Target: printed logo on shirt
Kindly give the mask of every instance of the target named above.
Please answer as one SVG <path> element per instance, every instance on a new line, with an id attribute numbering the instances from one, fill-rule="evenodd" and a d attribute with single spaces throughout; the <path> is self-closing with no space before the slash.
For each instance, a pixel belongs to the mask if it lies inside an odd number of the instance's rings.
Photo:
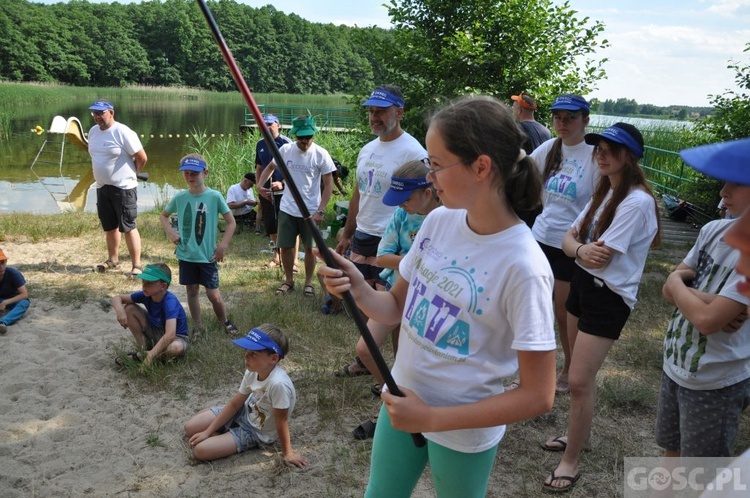
<path id="1" fill-rule="evenodd" d="M 577 182 L 583 179 L 584 166 L 573 160 L 566 159 L 563 162 L 559 171 L 548 177 L 545 183 L 545 190 L 551 194 L 573 200 L 577 200 Z"/>
<path id="2" fill-rule="evenodd" d="M 202 202 L 198 205 L 195 222 L 195 238 L 198 245 L 201 245 L 205 235 L 206 227 L 207 209 L 204 203 Z"/>

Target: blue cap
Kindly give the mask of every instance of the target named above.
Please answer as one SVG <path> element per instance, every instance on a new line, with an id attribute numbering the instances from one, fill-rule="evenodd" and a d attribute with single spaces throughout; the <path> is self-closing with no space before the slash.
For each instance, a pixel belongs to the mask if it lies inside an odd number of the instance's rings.
<path id="1" fill-rule="evenodd" d="M 586 143 L 590 145 L 597 145 L 601 139 L 606 139 L 612 142 L 623 145 L 633 153 L 639 159 L 643 157 L 644 144 L 642 135 L 636 127 L 630 124 L 619 122 L 609 127 L 599 134 L 595 133 L 586 134 L 584 138 Z"/>
<path id="2" fill-rule="evenodd" d="M 564 94 L 557 97 L 554 101 L 551 107 L 551 111 L 561 110 L 570 111 L 583 111 L 590 112 L 590 105 L 583 97 L 576 95 L 568 94 Z"/>
<path id="3" fill-rule="evenodd" d="M 280 123 L 279 119 L 274 115 L 272 114 L 266 114 L 263 119 L 266 124 Z"/>
<path id="4" fill-rule="evenodd" d="M 207 165 L 205 161 L 201 159 L 194 157 L 186 157 L 181 161 L 179 171 L 190 171 L 201 172 L 207 170 Z"/>
<path id="5" fill-rule="evenodd" d="M 280 346 L 269 336 L 264 332 L 254 327 L 245 337 L 233 340 L 233 343 L 245 349 L 255 351 L 262 351 L 268 349 L 279 355 L 280 359 L 284 359 L 284 354 Z"/>
<path id="6" fill-rule="evenodd" d="M 382 201 L 385 205 L 392 206 L 397 206 L 407 201 L 414 190 L 424 188 L 432 184 L 425 178 L 408 178 L 392 177 L 389 188 L 383 197 Z"/>
<path id="7" fill-rule="evenodd" d="M 106 100 L 96 100 L 89 108 L 89 110 L 96 110 L 101 111 L 110 110 L 114 110 L 114 107 L 112 103 Z"/>
<path id="8" fill-rule="evenodd" d="M 685 163 L 704 174 L 722 181 L 735 183 L 739 185 L 750 186 L 750 138 L 741 139 L 701 146 L 681 151 L 680 155 Z"/>
<path id="9" fill-rule="evenodd" d="M 394 105 L 400 108 L 404 108 L 405 104 L 403 99 L 392 93 L 382 88 L 376 88 L 371 94 L 368 100 L 367 100 L 361 104 L 362 106 L 381 107 L 390 107 Z"/>

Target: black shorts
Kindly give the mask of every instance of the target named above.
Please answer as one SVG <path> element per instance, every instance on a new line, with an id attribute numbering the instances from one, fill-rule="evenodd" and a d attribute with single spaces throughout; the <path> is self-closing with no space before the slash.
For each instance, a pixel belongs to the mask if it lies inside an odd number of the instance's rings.
<path id="1" fill-rule="evenodd" d="M 117 229 L 121 232 L 128 232 L 136 228 L 137 208 L 137 188 L 129 189 L 123 189 L 110 185 L 105 185 L 97 189 L 97 213 L 104 231 L 108 232 Z"/>
<path id="2" fill-rule="evenodd" d="M 268 200 L 261 196 L 260 200 L 262 212 L 262 219 L 267 235 L 275 235 L 278 230 L 278 218 L 280 207 L 281 195 L 277 196 L 273 196 L 273 201 Z"/>
<path id="3" fill-rule="evenodd" d="M 201 285 L 208 289 L 217 289 L 219 286 L 219 278 L 218 267 L 216 263 L 197 263 L 193 262 L 179 261 L 179 283 L 182 285 Z"/>
<path id="4" fill-rule="evenodd" d="M 575 258 L 571 258 L 566 255 L 562 249 L 556 248 L 537 241 L 549 262 L 555 279 L 566 282 L 570 282 L 576 269 L 578 266 L 575 262 Z"/>
<path id="5" fill-rule="evenodd" d="M 630 309 L 621 296 L 609 289 L 603 281 L 578 266 L 572 278 L 570 292 L 566 304 L 567 311 L 579 319 L 578 330 L 596 336 L 614 340 L 618 339 L 630 313 Z"/>
<path id="6" fill-rule="evenodd" d="M 349 258 L 364 276 L 365 280 L 385 285 L 385 281 L 380 278 L 379 274 L 383 271 L 383 267 L 379 267 L 374 264 L 377 255 L 377 251 L 381 237 L 370 235 L 356 230 L 352 239 L 351 250 Z"/>

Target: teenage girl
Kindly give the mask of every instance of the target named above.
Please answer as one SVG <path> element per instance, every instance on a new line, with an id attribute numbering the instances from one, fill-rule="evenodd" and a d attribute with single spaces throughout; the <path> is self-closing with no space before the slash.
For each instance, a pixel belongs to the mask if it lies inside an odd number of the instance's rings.
<path id="1" fill-rule="evenodd" d="M 399 276 L 389 292 L 371 289 L 352 263 L 335 254 L 340 269 L 321 267 L 329 292 L 337 295 L 349 290 L 366 315 L 384 324 L 400 323 L 399 347 L 392 373 L 406 397 L 397 397 L 385 391 L 373 443 L 370 477 L 365 497 L 409 497 L 428 462 L 438 497 L 484 497 L 500 439 L 504 436 L 506 424 L 530 418 L 549 411 L 554 401 L 555 359 L 552 301 L 553 276 L 543 253 L 514 210 L 533 208 L 540 197 L 541 179 L 531 159 L 522 150 L 523 136 L 508 107 L 491 97 L 466 97 L 447 105 L 432 117 L 425 140 L 431 165 L 428 176 L 443 204 L 426 218 L 410 250 L 399 265 Z M 519 368 L 519 388 L 505 392 L 501 381 Z M 428 444 L 418 449 L 409 433 L 423 432 Z"/>
<path id="2" fill-rule="evenodd" d="M 557 378 L 556 394 L 565 394 L 569 392 L 568 377 L 571 351 L 566 324 L 567 316 L 565 305 L 570 289 L 570 282 L 576 265 L 574 259 L 567 256 L 562 249 L 563 237 L 590 199 L 600 175 L 592 157 L 593 147 L 584 142 L 584 137 L 589 120 L 589 103 L 580 96 L 565 94 L 557 97 L 551 106 L 553 127 L 558 137 L 542 143 L 531 155 L 541 172 L 544 183 L 542 213 L 536 218 L 531 232 L 542 248 L 552 268 L 555 280 L 553 295 L 555 315 L 564 357 L 564 364 Z"/>
<path id="3" fill-rule="evenodd" d="M 409 161 L 394 171 L 389 189 L 382 199 L 384 204 L 391 206 L 399 206 L 394 213 L 379 244 L 375 265 L 385 269 L 379 275 L 386 283 L 386 290 L 390 289 L 397 281 L 399 264 L 410 248 L 427 214 L 441 205 L 432 185 L 426 177 L 430 170 L 423 161 Z M 379 396 L 384 381 L 363 339 L 360 339 L 356 348 L 358 357 L 378 381 L 372 388 L 372 392 Z M 394 355 L 397 349 L 398 326 L 383 324 L 370 319 L 367 326 L 379 347 L 389 334 L 393 331 Z M 364 422 L 354 430 L 353 436 L 357 439 L 365 439 L 373 436 L 376 418 Z"/>
<path id="4" fill-rule="evenodd" d="M 659 244 L 659 220 L 657 204 L 638 163 L 643 154 L 643 139 L 641 133 L 631 124 L 617 123 L 598 134 L 586 134 L 585 141 L 594 147 L 594 159 L 601 173 L 601 178 L 590 201 L 565 235 L 562 248 L 567 255 L 576 259 L 577 267 L 570 284 L 570 294 L 566 304 L 568 315 L 567 331 L 572 353 L 569 375 L 571 406 L 566 436 L 551 438 L 541 446 L 548 451 L 565 451 L 557 467 L 544 482 L 544 488 L 551 491 L 567 491 L 580 479 L 579 463 L 580 451 L 590 448 L 590 433 L 595 407 L 596 375 L 614 342 L 619 336 L 636 301 L 637 291 L 650 246 Z"/>

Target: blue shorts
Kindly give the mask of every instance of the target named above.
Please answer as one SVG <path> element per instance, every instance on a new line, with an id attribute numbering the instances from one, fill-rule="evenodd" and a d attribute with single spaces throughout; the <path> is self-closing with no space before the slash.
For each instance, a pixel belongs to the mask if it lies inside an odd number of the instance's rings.
<path id="1" fill-rule="evenodd" d="M 218 267 L 216 263 L 199 263 L 179 261 L 179 283 L 182 285 L 201 285 L 208 289 L 215 289 L 219 288 L 219 278 Z"/>
<path id="2" fill-rule="evenodd" d="M 260 447 L 262 443 L 260 438 L 258 429 L 251 425 L 248 421 L 248 410 L 247 405 L 243 404 L 243 407 L 235 415 L 231 420 L 224 425 L 224 429 L 232 435 L 237 449 L 237 453 Z M 213 413 L 218 416 L 224 406 L 210 407 Z"/>

